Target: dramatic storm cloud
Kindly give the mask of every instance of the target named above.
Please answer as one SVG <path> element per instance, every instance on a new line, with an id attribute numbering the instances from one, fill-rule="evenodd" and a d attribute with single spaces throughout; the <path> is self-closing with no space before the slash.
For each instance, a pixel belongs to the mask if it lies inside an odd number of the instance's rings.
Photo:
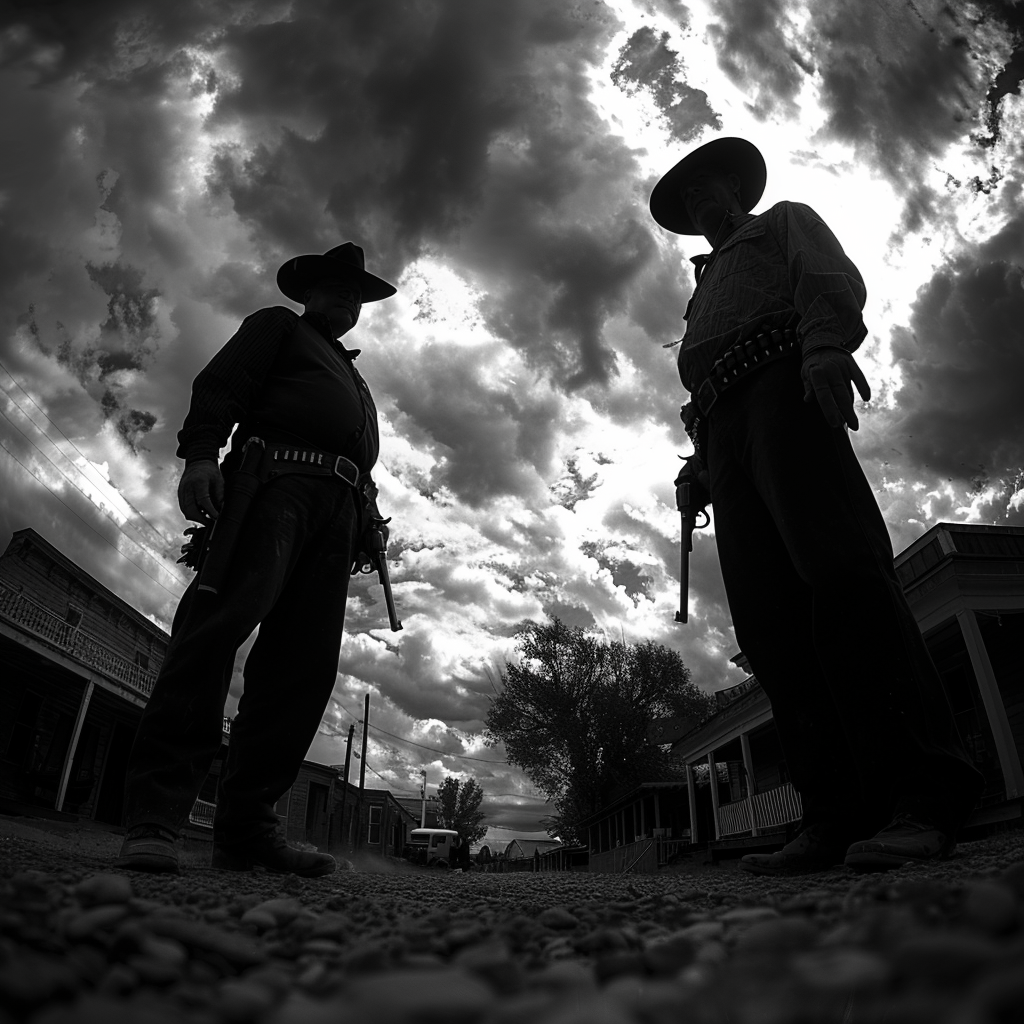
<path id="1" fill-rule="evenodd" d="M 615 0 L 560 4 L 542 0 L 235 0 L 58 2 L 7 7 L 0 23 L 0 138 L 0 542 L 28 525 L 165 628 L 190 576 L 174 562 L 181 539 L 176 444 L 195 375 L 255 308 L 288 303 L 275 287 L 276 268 L 287 258 L 352 240 L 365 248 L 369 269 L 399 286 L 396 298 L 367 306 L 350 338 L 381 410 L 380 503 L 392 520 L 391 567 L 404 632 L 389 632 L 380 588 L 369 576 L 354 581 L 335 695 L 309 756 L 340 764 L 348 727 L 372 694 L 367 783 L 413 794 L 424 767 L 433 786 L 448 772 L 479 778 L 492 824 L 538 829 L 547 809 L 528 781 L 481 738 L 490 699 L 522 623 L 557 617 L 628 640 L 652 639 L 677 649 L 708 691 L 742 680 L 711 527 L 694 538 L 688 626 L 676 626 L 679 522 L 671 483 L 687 443 L 677 416 L 684 398 L 673 360 L 693 279 L 688 259 L 708 246 L 658 229 L 646 209 L 652 184 L 691 147 L 721 135 L 745 135 L 763 149 L 770 172 L 762 209 L 784 198 L 809 202 L 833 228 L 868 282 L 867 339 L 859 355 L 875 392 L 854 439 L 899 549 L 940 519 L 1021 523 L 1024 509 L 1022 168 L 1024 37 L 1020 4 L 831 0 Z M 236 664 L 228 710 L 239 699 L 245 646 Z"/>

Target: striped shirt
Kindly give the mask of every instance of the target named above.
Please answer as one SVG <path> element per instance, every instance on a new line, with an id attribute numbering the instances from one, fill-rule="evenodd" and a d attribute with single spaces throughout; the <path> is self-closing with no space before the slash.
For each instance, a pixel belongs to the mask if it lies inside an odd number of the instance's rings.
<path id="1" fill-rule="evenodd" d="M 216 458 L 237 423 L 240 440 L 257 435 L 266 441 L 319 449 L 348 457 L 365 473 L 372 468 L 380 451 L 377 416 L 370 390 L 352 362 L 360 351 L 347 349 L 334 338 L 327 315 L 308 311 L 300 316 L 290 309 L 280 306 L 261 309 L 247 317 L 232 338 L 218 351 L 193 382 L 191 406 L 178 436 L 177 455 L 188 462 Z M 241 456 L 241 443 L 234 445 L 224 461 L 224 472 L 234 471 Z"/>
<path id="2" fill-rule="evenodd" d="M 839 347 L 854 352 L 867 334 L 861 314 L 867 295 L 860 273 L 829 228 L 809 205 L 782 201 L 764 213 L 745 220 L 709 257 L 694 258 L 698 282 L 687 310 L 687 327 L 678 355 L 679 375 L 685 387 L 692 393 L 710 373 L 715 362 L 729 347 L 766 329 L 795 327 L 804 354 L 816 348 Z"/>

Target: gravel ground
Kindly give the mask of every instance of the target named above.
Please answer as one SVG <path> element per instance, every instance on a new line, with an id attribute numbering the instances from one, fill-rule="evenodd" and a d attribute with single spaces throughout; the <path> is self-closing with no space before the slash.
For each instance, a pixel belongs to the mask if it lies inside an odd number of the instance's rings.
<path id="1" fill-rule="evenodd" d="M 100 832 L 47 830 L 0 818 L 0 1024 L 169 1024 L 175 1022 L 246 1024 L 743 1024 L 1020 1024 L 1024 1019 L 1024 832 L 1013 831 L 959 846 L 953 860 L 924 867 L 858 877 L 842 868 L 794 879 L 765 879 L 722 868 L 654 876 L 346 871 L 316 880 L 195 868 L 178 877 L 112 873 L 108 865 L 120 839 Z"/>

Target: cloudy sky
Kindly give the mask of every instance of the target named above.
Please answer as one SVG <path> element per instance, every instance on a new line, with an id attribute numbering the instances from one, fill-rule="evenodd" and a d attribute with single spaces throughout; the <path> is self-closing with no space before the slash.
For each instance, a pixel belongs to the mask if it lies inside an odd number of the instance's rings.
<path id="1" fill-rule="evenodd" d="M 0 544 L 28 525 L 165 628 L 187 580 L 174 562 L 184 523 L 176 505 L 176 440 L 195 375 L 251 310 L 286 302 L 273 280 L 284 259 L 352 240 L 365 247 L 369 268 L 400 286 L 397 298 L 368 306 L 350 339 L 381 410 L 380 503 L 392 522 L 392 571 L 404 632 L 389 633 L 379 585 L 354 584 L 335 696 L 309 757 L 329 764 L 343 761 L 343 735 L 371 693 L 368 784 L 414 794 L 423 767 L 432 789 L 449 772 L 479 779 L 494 837 L 542 827 L 544 801 L 481 735 L 489 698 L 521 623 L 555 617 L 629 640 L 653 639 L 676 648 L 708 691 L 742 681 L 711 528 L 695 538 L 689 626 L 675 625 L 678 527 L 672 484 L 685 441 L 673 349 L 692 284 L 687 260 L 707 244 L 663 232 L 649 217 L 646 200 L 657 178 L 692 146 L 722 135 L 745 135 L 764 151 L 770 174 L 760 211 L 785 198 L 810 203 L 832 227 L 866 278 L 868 336 L 858 355 L 874 392 L 853 438 L 899 551 L 937 521 L 1024 524 L 1024 131 L 1024 5 L 1006 0 L 613 0 L 292 0 L 97 0 L 6 5 L 0 27 L 0 444 Z"/>

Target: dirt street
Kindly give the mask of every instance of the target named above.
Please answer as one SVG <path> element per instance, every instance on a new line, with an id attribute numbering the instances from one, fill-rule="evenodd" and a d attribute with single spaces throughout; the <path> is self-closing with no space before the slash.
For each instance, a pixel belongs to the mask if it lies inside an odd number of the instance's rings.
<path id="1" fill-rule="evenodd" d="M 1024 1019 L 1024 832 L 1012 831 L 960 846 L 950 862 L 862 877 L 841 869 L 774 881 L 720 868 L 654 876 L 571 874 L 461 874 L 403 870 L 346 870 L 321 879 L 221 872 L 195 865 L 176 877 L 118 873 L 109 867 L 121 838 L 94 828 L 0 817 L 0 1024 L 169 1024 L 177 1021 L 210 1024 L 523 1024 L 825 1024 L 1015 1024 Z"/>

